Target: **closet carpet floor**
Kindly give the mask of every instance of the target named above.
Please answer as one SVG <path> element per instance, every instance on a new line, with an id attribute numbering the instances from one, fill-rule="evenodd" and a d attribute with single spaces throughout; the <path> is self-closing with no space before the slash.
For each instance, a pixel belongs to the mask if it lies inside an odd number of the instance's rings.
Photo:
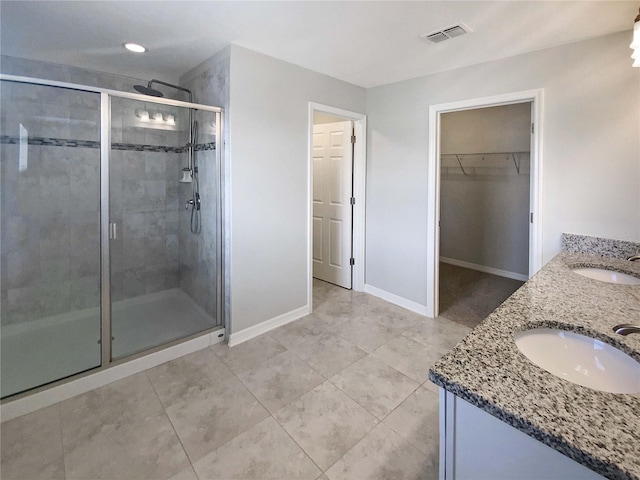
<path id="1" fill-rule="evenodd" d="M 364 293 L 353 292 L 316 280 L 313 291 L 314 313 L 233 348 L 221 343 L 2 424 L 1 433 L 2 479 L 172 479 L 176 480 L 233 479 L 437 479 L 439 446 L 437 388 L 427 379 L 429 367 L 468 333 L 471 328 L 444 318 L 428 319 Z"/>
<path id="2" fill-rule="evenodd" d="M 439 316 L 472 328 L 476 326 L 520 287 L 524 284 L 524 282 L 508 278 L 460 267 L 445 263 L 440 263 L 440 277 Z"/>

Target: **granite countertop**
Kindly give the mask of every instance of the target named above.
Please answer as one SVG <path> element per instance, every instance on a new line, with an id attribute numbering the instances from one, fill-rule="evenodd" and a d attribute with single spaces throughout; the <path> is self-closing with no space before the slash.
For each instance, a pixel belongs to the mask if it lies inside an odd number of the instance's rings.
<path id="1" fill-rule="evenodd" d="M 625 337 L 614 333 L 611 328 L 620 323 L 640 324 L 640 286 L 610 284 L 587 278 L 572 272 L 570 268 L 590 266 L 616 270 L 640 277 L 640 262 L 630 262 L 624 259 L 629 252 L 639 253 L 640 245 L 626 243 L 624 250 L 603 248 L 583 242 L 573 243 L 574 238 L 565 234 L 563 250 L 429 370 L 431 381 L 476 406 L 605 477 L 612 479 L 640 479 L 640 395 L 616 394 L 598 391 L 562 380 L 532 363 L 517 348 L 513 337 L 520 332 L 539 327 L 561 328 L 603 340 L 640 361 L 640 334 L 632 334 Z M 615 257 L 606 257 L 601 254 L 611 254 Z"/>

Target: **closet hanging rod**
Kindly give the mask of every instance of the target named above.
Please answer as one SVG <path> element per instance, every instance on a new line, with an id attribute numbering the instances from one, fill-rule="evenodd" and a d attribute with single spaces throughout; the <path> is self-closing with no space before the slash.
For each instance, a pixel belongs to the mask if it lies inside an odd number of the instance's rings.
<path id="1" fill-rule="evenodd" d="M 502 152 L 466 153 L 457 153 L 441 154 L 441 160 L 448 159 L 455 159 L 460 169 L 465 176 L 470 173 L 464 169 L 463 160 L 468 159 L 473 159 L 475 158 L 483 160 L 483 164 L 486 159 L 503 160 L 512 161 L 518 175 L 521 175 L 521 165 L 524 155 L 530 155 L 530 151 L 520 151 L 516 152 Z M 471 165 L 471 169 L 478 166 Z"/>
<path id="2" fill-rule="evenodd" d="M 460 158 L 469 157 L 477 157 L 499 155 L 527 154 L 531 153 L 528 151 L 510 151 L 506 152 L 491 152 L 469 153 L 446 153 L 441 154 L 441 157 L 449 157 L 453 158 L 462 157 Z"/>

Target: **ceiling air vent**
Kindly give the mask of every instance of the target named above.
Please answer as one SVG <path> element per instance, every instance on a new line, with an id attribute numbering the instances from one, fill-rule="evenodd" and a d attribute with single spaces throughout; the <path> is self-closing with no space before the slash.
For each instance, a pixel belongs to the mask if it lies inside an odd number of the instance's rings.
<path id="1" fill-rule="evenodd" d="M 425 34 L 420 35 L 419 38 L 425 39 L 434 43 L 439 43 L 449 39 L 461 36 L 467 33 L 473 31 L 464 24 L 460 23 L 440 30 Z"/>
<path id="2" fill-rule="evenodd" d="M 425 38 L 434 43 L 438 43 L 449 39 L 451 37 L 449 37 L 443 32 L 438 32 L 427 35 L 422 35 L 421 38 Z"/>

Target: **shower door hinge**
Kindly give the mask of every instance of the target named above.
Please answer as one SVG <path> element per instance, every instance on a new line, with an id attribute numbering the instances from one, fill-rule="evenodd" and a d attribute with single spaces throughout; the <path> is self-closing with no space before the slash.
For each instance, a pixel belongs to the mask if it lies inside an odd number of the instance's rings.
<path id="1" fill-rule="evenodd" d="M 355 205 L 355 197 L 351 197 L 350 200 L 350 205 Z"/>
<path id="2" fill-rule="evenodd" d="M 351 266 L 355 265 L 355 260 L 352 256 L 352 258 L 350 258 L 350 264 Z"/>
<path id="3" fill-rule="evenodd" d="M 351 137 L 351 143 L 354 144 L 356 143 L 356 137 L 357 136 L 353 135 Z"/>
<path id="4" fill-rule="evenodd" d="M 531 133 L 534 134 L 534 123 L 532 123 L 531 126 Z"/>
<path id="5" fill-rule="evenodd" d="M 117 224 L 115 223 L 109 223 L 109 239 L 113 240 L 117 239 Z"/>
<path id="6" fill-rule="evenodd" d="M 530 223 L 533 224 L 533 212 L 530 212 Z"/>

